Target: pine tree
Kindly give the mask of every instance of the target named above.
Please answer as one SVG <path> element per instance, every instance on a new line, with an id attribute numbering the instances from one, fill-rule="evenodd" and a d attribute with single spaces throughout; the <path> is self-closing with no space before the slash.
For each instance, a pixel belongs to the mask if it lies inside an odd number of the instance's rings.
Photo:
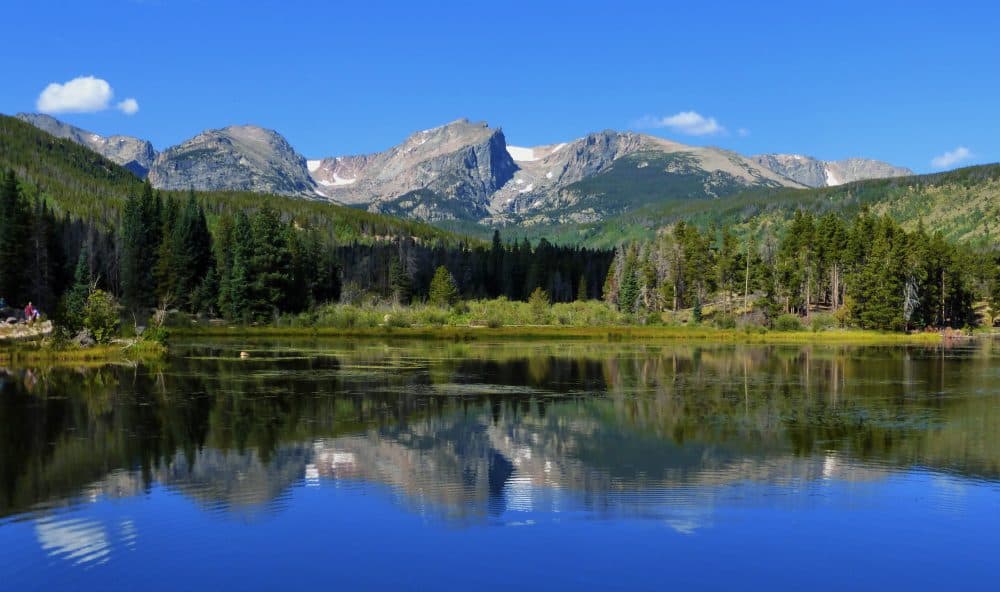
<path id="1" fill-rule="evenodd" d="M 291 277 L 289 271 L 290 256 L 284 230 L 277 212 L 268 207 L 256 211 L 251 223 L 252 244 L 246 272 L 250 287 L 248 304 L 250 316 L 258 320 L 264 320 L 281 309 Z"/>
<path id="2" fill-rule="evenodd" d="M 154 305 L 155 297 L 155 280 L 154 271 L 157 266 L 157 254 L 160 247 L 161 228 L 162 223 L 158 201 L 154 196 L 151 185 L 147 179 L 140 196 L 132 195 L 127 199 L 121 222 L 121 253 L 120 274 L 123 305 L 133 311 Z"/>
<path id="3" fill-rule="evenodd" d="M 8 171 L 0 187 L 0 294 L 11 306 L 20 306 L 26 303 L 29 297 L 30 275 L 33 263 L 30 256 L 29 236 L 32 222 L 31 211 L 20 191 L 13 171 Z"/>
<path id="4" fill-rule="evenodd" d="M 637 255 L 633 246 L 629 251 L 624 263 L 618 301 L 619 309 L 625 312 L 635 312 L 639 294 L 639 283 L 637 275 Z"/>
<path id="5" fill-rule="evenodd" d="M 164 227 L 162 255 L 159 268 L 167 270 L 165 275 L 169 282 L 166 286 L 161 286 L 164 292 L 169 293 L 183 307 L 194 310 L 193 294 L 200 288 L 205 288 L 204 281 L 212 264 L 212 244 L 203 209 L 199 206 L 192 190 L 184 207 L 179 209 L 174 205 L 173 223 Z M 210 296 L 202 293 L 201 298 Z"/>
<path id="6" fill-rule="evenodd" d="M 80 330 L 83 326 L 84 309 L 88 298 L 93 288 L 93 282 L 89 266 L 87 249 L 83 248 L 80 252 L 75 269 L 73 286 L 62 296 L 57 316 L 59 324 L 65 329 L 72 334 Z"/>
<path id="7" fill-rule="evenodd" d="M 732 295 L 736 290 L 738 279 L 742 270 L 741 261 L 735 238 L 727 226 L 723 230 L 721 243 L 718 249 L 716 260 L 717 286 L 724 292 L 726 312 L 730 312 Z"/>
<path id="8" fill-rule="evenodd" d="M 1000 320 L 1000 256 L 994 260 L 992 275 L 990 279 L 990 298 L 989 302 L 992 317 L 991 318 L 992 324 L 996 325 L 998 320 Z"/>
<path id="9" fill-rule="evenodd" d="M 161 229 L 160 234 L 162 238 L 157 251 L 157 263 L 153 273 L 156 285 L 156 294 L 160 300 L 175 303 L 180 290 L 176 273 L 179 266 L 174 260 L 175 252 L 175 246 L 172 237 L 178 221 L 179 207 L 175 199 L 169 198 L 159 206 L 161 213 Z"/>
<path id="10" fill-rule="evenodd" d="M 588 300 L 588 295 L 586 273 L 580 273 L 579 280 L 576 295 L 576 301 L 580 302 L 584 302 Z"/>
<path id="11" fill-rule="evenodd" d="M 543 324 L 547 322 L 550 300 L 550 294 L 541 288 L 536 288 L 529 297 L 528 301 L 534 323 Z"/>
<path id="12" fill-rule="evenodd" d="M 867 259 L 861 266 L 853 282 L 852 296 L 855 308 L 853 314 L 862 328 L 882 330 L 901 330 L 905 327 L 904 308 L 905 291 L 904 254 L 904 245 L 900 239 L 900 232 L 893 222 L 887 218 L 881 218 L 875 226 L 870 249 Z"/>
<path id="13" fill-rule="evenodd" d="M 494 230 L 486 271 L 486 275 L 487 289 L 489 297 L 494 298 L 498 296 L 504 292 L 503 279 L 504 258 L 505 252 L 501 239 L 499 230 Z"/>
<path id="14" fill-rule="evenodd" d="M 246 320 L 250 320 L 252 313 L 251 305 L 252 295 L 252 255 L 254 247 L 254 237 L 249 218 L 246 213 L 241 211 L 237 214 L 232 233 L 232 259 L 227 294 L 229 298 L 228 309 L 230 313 L 230 318 Z"/>
<path id="15" fill-rule="evenodd" d="M 389 271 L 389 284 L 391 296 L 395 304 L 400 305 L 408 304 L 410 300 L 411 286 L 410 276 L 404 268 L 398 257 L 393 257 L 390 262 Z"/>
<path id="16" fill-rule="evenodd" d="M 458 293 L 454 278 L 445 266 L 439 266 L 436 270 L 430 285 L 429 296 L 429 300 L 432 305 L 443 307 L 448 306 L 457 301 Z"/>
<path id="17" fill-rule="evenodd" d="M 233 307 L 232 279 L 234 250 L 234 219 L 226 214 L 219 219 L 216 228 L 214 247 L 214 252 L 217 287 L 217 294 L 216 305 L 220 314 L 227 318 L 233 319 L 237 317 Z"/>

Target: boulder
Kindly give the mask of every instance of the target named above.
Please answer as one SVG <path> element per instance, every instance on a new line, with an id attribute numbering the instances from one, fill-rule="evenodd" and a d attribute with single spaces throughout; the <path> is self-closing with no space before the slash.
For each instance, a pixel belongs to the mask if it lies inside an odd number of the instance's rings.
<path id="1" fill-rule="evenodd" d="M 72 342 L 78 346 L 84 348 L 91 347 L 96 345 L 96 341 L 90 331 L 86 329 L 82 329 L 73 337 Z"/>

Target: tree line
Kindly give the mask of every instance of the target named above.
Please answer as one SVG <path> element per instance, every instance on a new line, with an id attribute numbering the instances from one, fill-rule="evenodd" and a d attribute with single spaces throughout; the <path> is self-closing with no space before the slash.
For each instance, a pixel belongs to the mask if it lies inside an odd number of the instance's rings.
<path id="1" fill-rule="evenodd" d="M 738 239 L 730 229 L 713 227 L 704 232 L 682 221 L 660 232 L 655 239 L 618 247 L 603 290 L 606 299 L 626 312 L 641 313 L 691 308 L 697 320 L 708 303 L 726 315 L 757 311 L 769 325 L 782 314 L 807 315 L 817 311 L 835 311 L 843 324 L 878 330 L 906 330 L 925 327 L 964 327 L 976 324 L 975 302 L 988 301 L 993 316 L 1000 316 L 1000 260 L 997 253 L 985 253 L 946 241 L 940 232 L 928 232 L 921 223 L 916 230 L 907 232 L 887 216 L 876 216 L 866 209 L 850 220 L 831 212 L 818 217 L 798 210 L 784 230 L 767 230 L 762 237 Z"/>
<path id="2" fill-rule="evenodd" d="M 339 237 L 336 227 L 280 212 L 266 203 L 256 208 L 223 208 L 190 191 L 186 197 L 154 191 L 147 182 L 117 210 L 115 224 L 58 214 L 40 197 L 29 198 L 11 171 L 0 182 L 0 297 L 17 307 L 31 300 L 45 312 L 73 320 L 87 294 L 96 288 L 116 296 L 127 311 L 141 318 L 156 306 L 242 321 L 270 321 L 280 314 L 302 312 L 323 303 L 377 301 L 398 303 L 503 297 L 525 301 L 539 289 L 553 302 L 603 298 L 627 313 L 640 314 L 689 309 L 698 321 L 707 305 L 724 315 L 755 314 L 768 325 L 783 314 L 808 315 L 822 310 L 837 313 L 842 324 L 881 330 L 969 326 L 978 322 L 974 304 L 986 301 L 993 316 L 1000 316 L 1000 263 L 996 254 L 952 243 L 922 226 L 908 232 L 888 217 L 864 210 L 849 220 L 833 212 L 819 216 L 798 210 L 787 225 L 753 237 L 738 237 L 730 227 L 701 229 L 683 221 L 660 231 L 654 240 L 633 242 L 611 250 L 556 246 L 545 240 L 504 242 L 496 231 L 490 244 L 391 234 L 367 242 Z"/>
<path id="3" fill-rule="evenodd" d="M 504 242 L 496 232 L 491 243 L 455 242 L 406 235 L 384 236 L 366 242 L 341 240 L 334 227 L 281 213 L 268 205 L 237 210 L 216 208 L 203 202 L 192 190 L 184 199 L 154 191 L 148 182 L 127 197 L 111 230 L 98 221 L 56 215 L 40 197 L 29 201 L 12 171 L 4 176 L 0 201 L 0 296 L 18 306 L 31 299 L 45 311 L 71 318 L 82 292 L 97 289 L 116 295 L 126 311 L 141 318 L 153 308 L 162 307 L 217 316 L 237 321 L 267 321 L 279 314 L 301 312 L 322 303 L 341 300 L 375 299 L 403 304 L 428 300 L 435 271 L 443 268 L 452 276 L 457 297 L 526 299 L 537 288 L 544 289 L 553 301 L 570 301 L 579 298 L 600 298 L 603 282 L 614 253 L 610 251 L 555 246 L 543 240 L 532 246 L 527 240 Z"/>

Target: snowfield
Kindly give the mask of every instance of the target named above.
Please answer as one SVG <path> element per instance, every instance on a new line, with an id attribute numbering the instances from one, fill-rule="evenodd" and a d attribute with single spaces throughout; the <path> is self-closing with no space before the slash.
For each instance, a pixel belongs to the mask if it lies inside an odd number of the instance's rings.
<path id="1" fill-rule="evenodd" d="M 841 185 L 842 183 L 831 170 L 829 167 L 825 167 L 826 183 L 827 186 L 834 186 Z"/>
<path id="2" fill-rule="evenodd" d="M 515 146 L 507 146 L 507 150 L 514 161 L 521 162 L 532 162 L 538 160 L 535 156 L 532 148 L 519 147 Z"/>

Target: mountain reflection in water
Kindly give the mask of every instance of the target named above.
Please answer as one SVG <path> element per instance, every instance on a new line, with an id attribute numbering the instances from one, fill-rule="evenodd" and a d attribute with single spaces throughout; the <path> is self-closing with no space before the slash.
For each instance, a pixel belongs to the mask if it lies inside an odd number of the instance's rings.
<path id="1" fill-rule="evenodd" d="M 111 540 L 132 541 L 137 535 L 129 525 L 59 520 L 58 508 L 95 501 L 143 496 L 156 486 L 195 501 L 203 510 L 254 519 L 284 510 L 289 492 L 300 486 L 378 487 L 408 510 L 459 524 L 503 519 L 507 512 L 585 512 L 597 516 L 655 517 L 682 533 L 710 526 L 715 504 L 808 506 L 830 485 L 883 481 L 903 471 L 931 471 L 946 490 L 955 479 L 992 482 L 1000 476 L 1000 366 L 995 345 L 987 340 L 958 348 L 713 347 L 586 344 L 409 344 L 269 342 L 253 347 L 233 342 L 190 344 L 161 367 L 2 371 L 0 375 L 1 459 L 0 516 L 34 520 L 39 546 L 78 562 L 100 562 Z M 239 360 L 239 350 L 253 348 L 251 360 Z"/>

